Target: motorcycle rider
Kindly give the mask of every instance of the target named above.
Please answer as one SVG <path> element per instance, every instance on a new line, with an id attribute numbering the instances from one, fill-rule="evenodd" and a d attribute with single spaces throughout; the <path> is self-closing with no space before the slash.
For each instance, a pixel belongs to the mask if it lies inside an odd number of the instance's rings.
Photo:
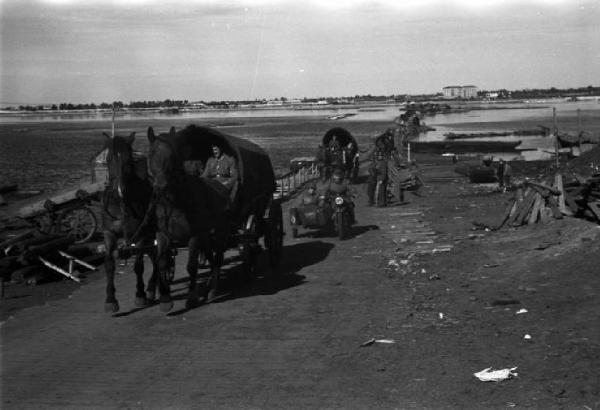
<path id="1" fill-rule="evenodd" d="M 312 183 L 308 186 L 308 187 L 303 193 L 300 200 L 299 206 L 313 205 L 317 205 L 319 201 L 319 196 L 317 190 L 316 184 Z"/>
<path id="2" fill-rule="evenodd" d="M 325 186 L 324 189 L 325 195 L 333 197 L 341 196 L 348 205 L 348 210 L 349 210 L 352 223 L 355 223 L 354 203 L 352 199 L 354 196 L 353 190 L 350 187 L 347 180 L 345 178 L 345 173 L 341 168 L 336 168 L 333 173 L 332 177 Z"/>

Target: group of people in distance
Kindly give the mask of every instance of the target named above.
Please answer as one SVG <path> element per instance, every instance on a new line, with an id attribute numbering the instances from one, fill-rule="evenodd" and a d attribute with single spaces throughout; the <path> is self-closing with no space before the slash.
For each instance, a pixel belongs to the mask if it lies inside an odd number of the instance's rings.
<path id="1" fill-rule="evenodd" d="M 347 147 L 342 147 L 334 135 L 327 146 L 319 145 L 320 159 L 323 169 L 319 182 L 311 183 L 299 198 L 299 206 L 318 205 L 320 196 L 339 195 L 346 197 L 351 203 L 356 194 L 351 184 L 357 181 L 354 172 L 358 171 L 358 164 L 347 164 L 349 157 L 343 155 L 344 149 L 348 153 L 354 151 L 351 161 L 358 160 L 358 150 L 351 142 Z M 389 129 L 376 138 L 374 146 L 364 155 L 368 166 L 367 193 L 369 206 L 387 206 L 388 200 L 388 184 L 393 180 L 394 195 L 400 203 L 404 201 L 404 191 L 399 174 L 399 169 L 405 167 L 395 146 L 395 133 L 393 129 Z"/>
<path id="2" fill-rule="evenodd" d="M 321 174 L 322 179 L 326 179 L 331 178 L 333 170 L 339 169 L 343 172 L 345 178 L 355 180 L 358 172 L 358 161 L 359 155 L 358 150 L 354 142 L 350 142 L 343 146 L 335 135 L 334 135 L 326 146 L 320 145 L 317 154 L 317 158 L 322 165 Z"/>

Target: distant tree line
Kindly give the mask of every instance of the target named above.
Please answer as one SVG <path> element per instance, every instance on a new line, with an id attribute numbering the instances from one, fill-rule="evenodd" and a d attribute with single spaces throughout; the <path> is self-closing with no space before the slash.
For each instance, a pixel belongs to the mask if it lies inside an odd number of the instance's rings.
<path id="1" fill-rule="evenodd" d="M 163 108 L 179 108 L 191 105 L 188 100 L 175 100 L 167 99 L 162 101 L 132 101 L 127 104 L 120 101 L 109 103 L 103 102 L 99 104 L 92 103 L 82 104 L 65 103 L 46 105 L 19 105 L 17 110 L 32 111 L 58 111 L 81 110 L 112 109 L 135 108 L 140 109 Z M 585 87 L 561 89 L 553 87 L 546 89 L 527 89 L 510 91 L 505 89 L 493 90 L 478 90 L 478 98 L 485 98 L 491 94 L 500 99 L 519 99 L 592 96 L 600 96 L 600 87 L 590 86 Z M 441 97 L 442 93 L 431 94 L 411 95 L 406 94 L 376 95 L 371 94 L 342 97 L 304 97 L 298 101 L 302 103 L 316 103 L 320 101 L 325 101 L 329 104 L 345 104 L 351 102 L 394 102 L 399 103 L 413 101 L 425 101 Z M 257 105 L 266 103 L 267 99 L 256 99 L 257 100 L 219 101 L 200 101 L 194 104 L 199 107 L 222 108 L 235 108 L 241 105 Z M 287 104 L 291 103 L 289 99 L 285 97 L 275 98 L 275 100 Z M 16 108 L 7 107 L 8 110 Z"/>
<path id="2" fill-rule="evenodd" d="M 505 89 L 493 90 L 488 91 L 484 90 L 478 91 L 478 97 L 484 98 L 491 93 L 497 94 L 497 99 L 520 99 L 543 98 L 563 98 L 583 96 L 596 96 L 600 95 L 600 87 L 595 87 L 590 85 L 586 87 L 560 89 L 553 87 L 546 89 L 527 89 L 510 91 Z"/>

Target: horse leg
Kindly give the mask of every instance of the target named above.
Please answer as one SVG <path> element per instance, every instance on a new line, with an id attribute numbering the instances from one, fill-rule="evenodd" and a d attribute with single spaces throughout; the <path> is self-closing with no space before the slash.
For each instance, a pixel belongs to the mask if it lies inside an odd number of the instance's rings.
<path id="1" fill-rule="evenodd" d="M 136 277 L 136 284 L 135 305 L 138 307 L 143 307 L 147 305 L 146 297 L 144 291 L 144 281 L 143 276 L 144 270 L 143 253 L 137 252 L 135 256 L 134 265 L 134 270 Z M 143 245 L 138 243 L 138 246 Z"/>
<path id="2" fill-rule="evenodd" d="M 188 255 L 187 268 L 189 279 L 188 295 L 186 302 L 186 308 L 190 309 L 198 306 L 197 278 L 198 264 L 198 259 L 200 252 L 200 241 L 198 237 L 192 237 L 188 242 Z"/>
<path id="3" fill-rule="evenodd" d="M 156 253 L 158 274 L 159 292 L 160 296 L 159 299 L 161 312 L 169 312 L 173 307 L 173 302 L 170 293 L 170 280 L 169 275 L 170 259 L 170 242 L 168 237 L 164 233 L 159 233 L 157 236 L 157 249 Z"/>
<path id="4" fill-rule="evenodd" d="M 156 294 L 157 282 L 159 278 L 159 273 L 157 267 L 158 267 L 157 260 L 157 253 L 154 247 L 153 250 L 147 253 L 147 254 L 151 261 L 152 265 L 152 273 L 148 282 L 146 290 L 146 300 L 148 304 L 153 304 L 156 298 Z"/>
<path id="5" fill-rule="evenodd" d="M 224 258 L 224 242 L 226 238 L 221 240 L 217 237 L 214 243 L 213 249 L 208 248 L 208 254 L 210 259 L 211 265 L 211 285 L 207 295 L 207 300 L 209 301 L 215 298 L 217 295 L 219 279 Z"/>
<path id="6" fill-rule="evenodd" d="M 119 311 L 120 307 L 115 295 L 114 277 L 115 269 L 115 261 L 113 255 L 114 250 L 116 249 L 117 241 L 116 235 L 110 231 L 104 231 L 103 234 L 104 238 L 105 254 L 104 265 L 106 277 L 106 296 L 104 308 L 105 312 L 110 313 L 114 313 Z"/>
<path id="7" fill-rule="evenodd" d="M 219 279 L 221 272 L 221 267 L 223 263 L 224 257 L 224 252 L 219 250 L 214 252 L 214 256 L 213 257 L 214 261 L 211 269 L 212 273 L 211 287 L 209 291 L 208 298 L 210 300 L 214 299 L 217 295 Z"/>

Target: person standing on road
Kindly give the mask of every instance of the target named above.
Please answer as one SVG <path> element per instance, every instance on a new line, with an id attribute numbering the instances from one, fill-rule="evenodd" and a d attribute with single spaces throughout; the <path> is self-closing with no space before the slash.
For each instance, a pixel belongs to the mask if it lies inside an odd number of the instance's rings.
<path id="1" fill-rule="evenodd" d="M 374 206 L 375 204 L 380 207 L 383 207 L 387 205 L 387 193 L 388 171 L 388 160 L 389 158 L 384 141 L 380 139 L 376 144 L 376 148 L 371 155 L 371 162 L 369 168 L 369 175 L 367 188 L 368 200 L 368 206 Z"/>
<path id="2" fill-rule="evenodd" d="M 497 175 L 499 186 L 504 192 L 510 187 L 510 183 L 511 169 L 510 165 L 500 158 L 497 171 Z"/>

